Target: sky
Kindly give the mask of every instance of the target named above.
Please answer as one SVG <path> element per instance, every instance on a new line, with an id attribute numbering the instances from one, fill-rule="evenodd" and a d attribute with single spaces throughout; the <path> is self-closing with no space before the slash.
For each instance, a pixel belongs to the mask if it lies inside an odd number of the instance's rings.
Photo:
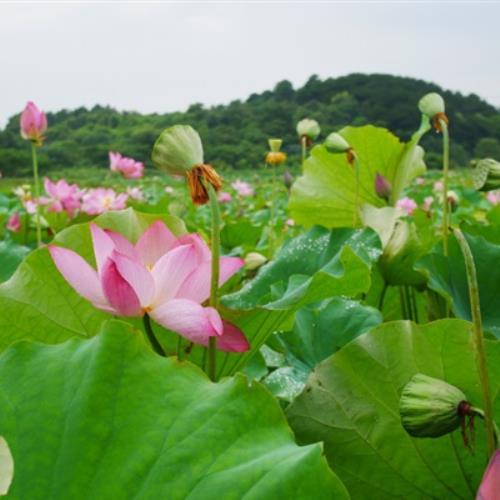
<path id="1" fill-rule="evenodd" d="M 296 87 L 302 86 L 313 73 L 325 78 L 345 75 L 353 72 L 384 73 L 415 77 L 435 82 L 445 88 L 464 93 L 475 93 L 500 108 L 500 3 L 494 2 L 313 2 L 249 2 L 62 2 L 4 2 L 0 0 L 0 127 L 29 100 L 35 101 L 43 110 L 54 111 L 98 104 L 111 106 L 121 110 L 156 112 L 182 111 L 195 101 L 207 105 L 222 104 L 273 88 L 278 81 L 288 79 Z"/>

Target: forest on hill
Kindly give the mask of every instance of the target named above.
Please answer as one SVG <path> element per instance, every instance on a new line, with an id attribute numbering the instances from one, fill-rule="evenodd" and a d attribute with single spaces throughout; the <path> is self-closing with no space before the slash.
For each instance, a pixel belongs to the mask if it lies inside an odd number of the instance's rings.
<path id="1" fill-rule="evenodd" d="M 488 156 L 500 159 L 500 111 L 474 94 L 466 95 L 445 90 L 434 84 L 420 80 L 381 74 L 352 74 L 347 76 L 322 80 L 315 75 L 311 76 L 304 86 L 296 89 L 286 80 L 280 82 L 271 90 L 250 95 L 245 101 L 237 100 L 225 105 L 206 107 L 199 103 L 192 104 L 186 111 L 161 114 L 143 114 L 136 112 L 120 112 L 110 107 L 96 106 L 91 109 L 81 108 L 48 113 L 49 128 L 46 142 L 40 152 L 40 161 L 45 172 L 64 168 L 93 166 L 108 167 L 108 151 L 118 151 L 150 165 L 150 153 L 155 139 L 164 128 L 177 123 L 190 124 L 199 131 L 204 141 L 207 161 L 220 167 L 239 169 L 251 168 L 262 164 L 267 148 L 267 137 L 281 137 L 284 141 L 284 149 L 289 155 L 289 165 L 298 164 L 300 150 L 295 130 L 296 122 L 305 117 L 317 119 L 322 128 L 321 137 L 346 125 L 358 126 L 369 123 L 387 128 L 404 140 L 408 139 L 420 122 L 417 102 L 421 96 L 432 91 L 442 94 L 446 102 L 446 110 L 450 120 L 450 134 L 452 139 L 451 158 L 453 166 L 466 166 L 471 158 Z M 19 115 L 10 118 L 5 128 L 0 131 L 0 171 L 4 175 L 21 176 L 31 172 L 31 155 L 29 146 L 19 136 Z M 427 152 L 427 162 L 430 167 L 438 167 L 441 140 L 435 133 L 429 133 L 422 143 Z"/>

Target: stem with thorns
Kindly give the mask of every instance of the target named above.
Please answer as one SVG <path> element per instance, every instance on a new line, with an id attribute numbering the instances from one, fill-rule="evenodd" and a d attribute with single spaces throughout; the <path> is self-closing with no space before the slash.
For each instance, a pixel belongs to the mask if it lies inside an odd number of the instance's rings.
<path id="1" fill-rule="evenodd" d="M 32 155 L 33 167 L 34 189 L 35 197 L 37 201 L 35 206 L 36 210 L 35 214 L 36 232 L 37 242 L 37 246 L 40 247 L 42 242 L 41 229 L 39 209 L 38 202 L 40 195 L 40 189 L 38 169 L 38 161 L 36 147 L 35 143 L 32 143 Z"/>

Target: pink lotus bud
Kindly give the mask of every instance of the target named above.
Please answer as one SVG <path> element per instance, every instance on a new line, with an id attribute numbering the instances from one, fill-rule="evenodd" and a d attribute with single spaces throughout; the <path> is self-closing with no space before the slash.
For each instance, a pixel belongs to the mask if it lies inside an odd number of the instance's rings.
<path id="1" fill-rule="evenodd" d="M 12 215 L 11 215 L 7 222 L 6 226 L 9 231 L 16 232 L 16 233 L 20 231 L 21 227 L 21 223 L 20 214 L 16 212 Z"/>
<path id="2" fill-rule="evenodd" d="M 492 456 L 482 479 L 481 484 L 477 493 L 476 500 L 497 500 L 500 498 L 499 494 L 500 490 L 500 450 L 497 450 Z"/>
<path id="3" fill-rule="evenodd" d="M 29 101 L 26 106 L 21 115 L 20 122 L 20 127 L 21 135 L 24 139 L 29 140 L 39 146 L 42 144 L 44 138 L 43 135 L 47 128 L 47 119 L 45 113 L 41 112 L 33 102 Z"/>
<path id="4" fill-rule="evenodd" d="M 377 172 L 374 184 L 376 193 L 379 197 L 388 201 L 390 197 L 392 191 L 392 187 L 390 182 L 384 176 Z"/>

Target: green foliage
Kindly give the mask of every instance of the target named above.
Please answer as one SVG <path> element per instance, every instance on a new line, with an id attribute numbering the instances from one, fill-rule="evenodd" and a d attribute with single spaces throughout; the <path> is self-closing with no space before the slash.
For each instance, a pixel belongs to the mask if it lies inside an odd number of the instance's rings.
<path id="1" fill-rule="evenodd" d="M 199 131 L 203 141 L 207 161 L 219 167 L 226 166 L 237 169 L 254 168 L 263 163 L 268 137 L 275 136 L 284 138 L 284 150 L 289 156 L 289 164 L 299 164 L 300 149 L 295 131 L 295 124 L 304 117 L 316 119 L 321 125 L 323 137 L 347 125 L 359 126 L 368 123 L 387 128 L 407 141 L 420 117 L 416 102 L 427 92 L 437 92 L 444 96 L 452 138 L 452 160 L 464 165 L 482 137 L 498 137 L 500 133 L 500 112 L 474 94 L 466 96 L 441 89 L 437 85 L 419 80 L 379 74 L 352 74 L 347 76 L 322 80 L 313 75 L 303 87 L 296 89 L 286 80 L 278 83 L 273 90 L 251 95 L 244 101 L 237 100 L 229 104 L 206 108 L 201 104 L 194 104 L 185 112 L 143 115 L 135 112 L 119 112 L 109 107 L 96 106 L 89 110 L 84 108 L 48 114 L 49 128 L 46 142 L 41 151 L 40 164 L 43 173 L 56 169 L 95 166 L 107 167 L 109 149 L 146 162 L 147 167 L 153 167 L 149 159 L 154 140 L 163 129 L 178 123 L 189 124 Z M 19 137 L 19 116 L 13 116 L 0 134 L 0 170 L 5 174 L 21 176 L 28 174 L 31 168 L 29 146 Z M 434 133 L 423 140 L 423 145 L 429 152 L 440 153 L 442 139 Z M 430 164 L 439 168 L 441 162 L 435 161 Z"/>
<path id="2" fill-rule="evenodd" d="M 359 337 L 316 367 L 305 390 L 288 409 L 287 414 L 291 425 L 300 443 L 323 441 L 328 462 L 346 485 L 353 499 L 376 499 L 403 498 L 409 500 L 428 498 L 473 498 L 487 462 L 484 440 L 484 424 L 479 421 L 475 421 L 476 433 L 474 454 L 464 446 L 460 430 L 436 439 L 412 439 L 402 427 L 399 411 L 399 402 L 402 389 L 417 372 L 446 381 L 463 391 L 472 405 L 482 406 L 481 392 L 472 343 L 472 324 L 459 320 L 444 320 L 422 326 L 406 322 L 386 323 Z M 500 342 L 486 340 L 486 346 L 496 421 L 500 416 Z"/>
<path id="3" fill-rule="evenodd" d="M 10 444 L 15 464 L 15 473 L 10 492 L 11 498 L 125 499 L 129 498 L 214 499 L 310 498 L 325 495 L 338 499 L 348 499 L 346 489 L 328 467 L 319 444 L 303 447 L 296 446 L 279 406 L 262 386 L 255 384 L 249 386 L 244 376 L 227 379 L 217 385 L 210 382 L 204 373 L 189 363 L 180 363 L 174 358 L 165 360 L 152 352 L 139 333 L 125 323 L 112 321 L 105 324 L 101 333 L 89 341 L 73 340 L 59 346 L 24 343 L 17 344 L 0 357 L 0 431 Z"/>

